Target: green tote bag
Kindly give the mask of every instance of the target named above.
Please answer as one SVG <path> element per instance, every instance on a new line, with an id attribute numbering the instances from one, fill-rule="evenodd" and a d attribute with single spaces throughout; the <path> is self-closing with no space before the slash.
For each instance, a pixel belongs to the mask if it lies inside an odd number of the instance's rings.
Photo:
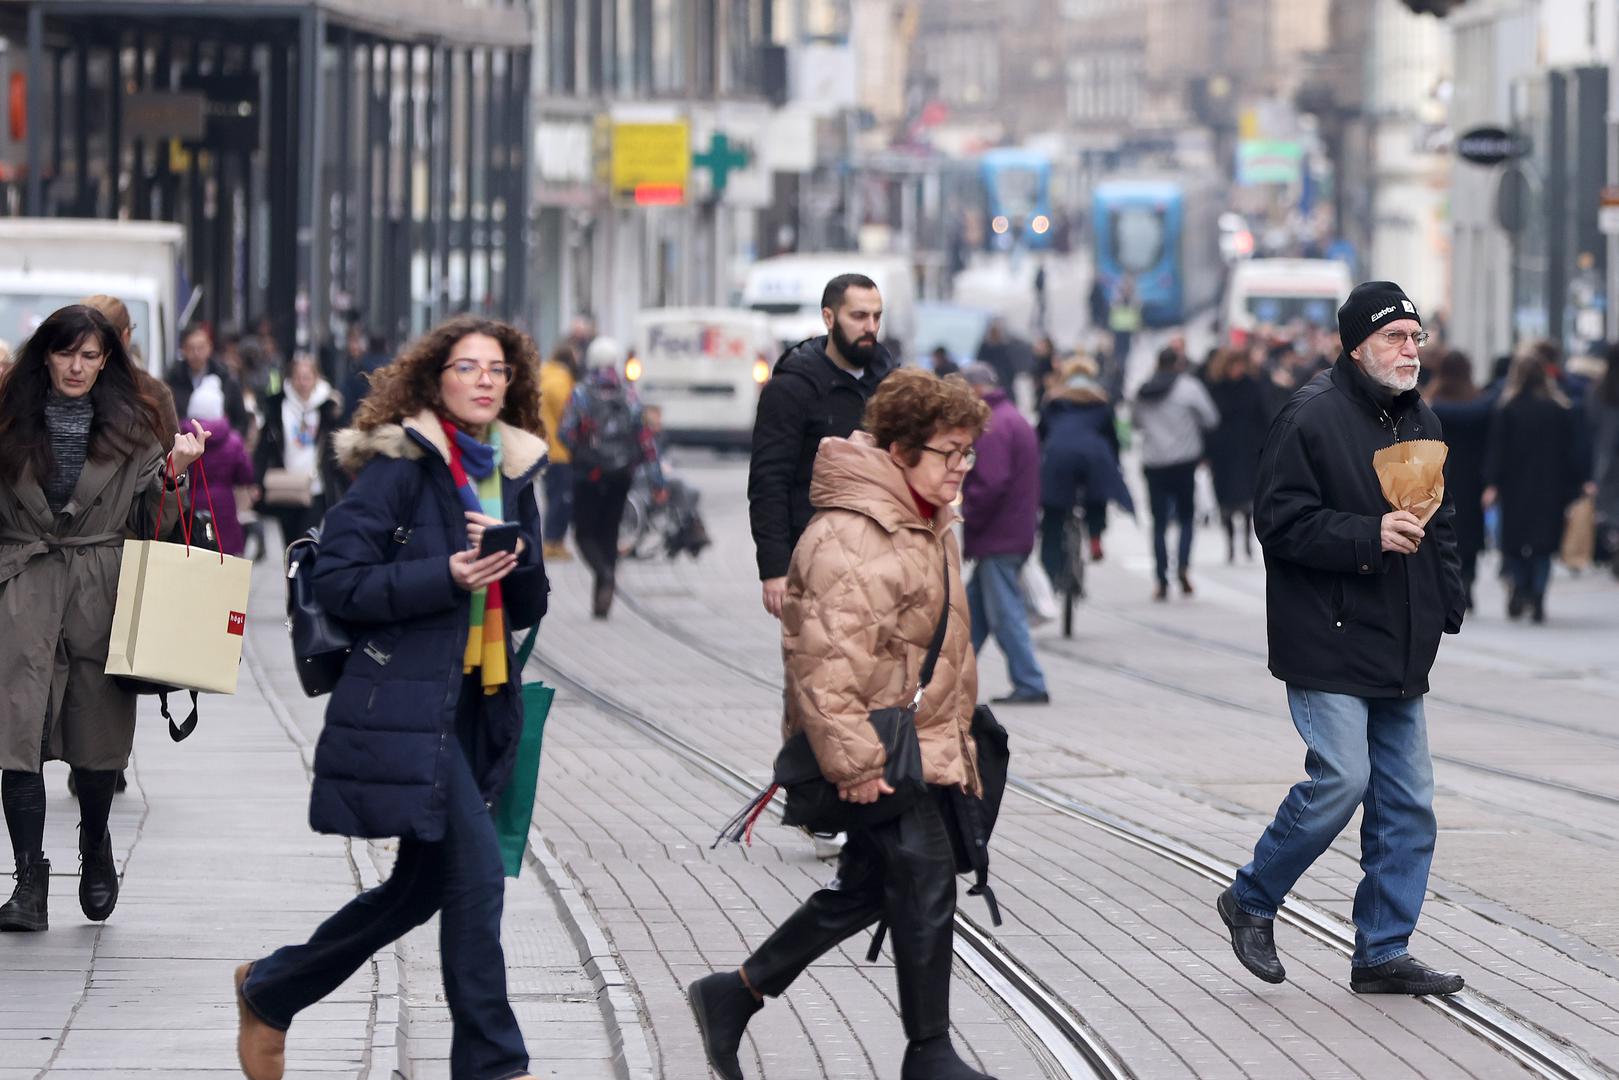
<path id="1" fill-rule="evenodd" d="M 494 810 L 494 819 L 506 877 L 517 877 L 520 873 L 535 804 L 545 723 L 555 695 L 555 689 L 537 681 L 522 685 L 523 723 L 519 745 L 511 777 Z M 522 673 L 536 644 L 538 629 L 537 624 L 529 632 L 515 655 L 513 673 Z"/>

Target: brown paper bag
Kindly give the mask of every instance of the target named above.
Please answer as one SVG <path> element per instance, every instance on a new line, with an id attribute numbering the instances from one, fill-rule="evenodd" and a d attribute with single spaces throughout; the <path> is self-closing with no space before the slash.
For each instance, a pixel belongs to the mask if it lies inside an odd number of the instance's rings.
<path id="1" fill-rule="evenodd" d="M 1583 495 L 1569 506 L 1560 553 L 1560 561 L 1571 570 L 1584 570 L 1589 568 L 1594 562 L 1596 534 L 1596 520 L 1595 497 Z"/>
<path id="2" fill-rule="evenodd" d="M 1375 453 L 1373 461 L 1384 496 L 1394 509 L 1410 512 L 1425 527 L 1441 507 L 1445 490 L 1443 467 L 1448 455 L 1448 446 L 1440 440 L 1414 440 L 1396 444 Z"/>
<path id="3" fill-rule="evenodd" d="M 244 632 L 252 565 L 249 561 L 181 544 L 142 540 L 125 540 L 106 667 L 107 675 L 132 677 L 188 690 L 235 694 Z"/>

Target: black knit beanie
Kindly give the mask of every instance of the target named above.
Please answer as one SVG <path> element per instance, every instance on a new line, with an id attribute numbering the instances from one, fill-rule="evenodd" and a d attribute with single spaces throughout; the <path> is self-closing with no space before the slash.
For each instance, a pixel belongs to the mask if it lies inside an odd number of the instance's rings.
<path id="1" fill-rule="evenodd" d="M 1410 319 L 1422 323 L 1415 305 L 1397 284 L 1389 281 L 1369 281 L 1356 286 L 1338 312 L 1340 339 L 1346 355 L 1359 347 L 1373 333 L 1386 324 L 1404 319 Z"/>

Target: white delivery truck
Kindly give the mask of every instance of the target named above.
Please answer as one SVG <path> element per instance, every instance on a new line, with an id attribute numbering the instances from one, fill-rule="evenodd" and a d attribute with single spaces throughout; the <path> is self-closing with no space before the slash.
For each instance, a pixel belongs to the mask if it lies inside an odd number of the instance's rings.
<path id="1" fill-rule="evenodd" d="M 1282 328 L 1299 321 L 1320 329 L 1334 329 L 1337 324 L 1337 311 L 1354 286 L 1347 266 L 1340 261 L 1320 259 L 1263 258 L 1243 261 L 1232 266 L 1223 315 L 1226 333 L 1232 344 L 1244 346 L 1258 328 L 1265 326 Z"/>
<path id="2" fill-rule="evenodd" d="M 14 349 L 54 310 L 100 293 L 121 299 L 131 312 L 134 351 L 147 370 L 159 377 L 176 354 L 180 311 L 177 286 L 184 235 L 183 227 L 171 223 L 49 218 L 0 218 L 0 337 Z"/>
<path id="3" fill-rule="evenodd" d="M 750 442 L 759 393 L 771 374 L 778 344 L 765 315 L 744 310 L 717 308 L 671 308 L 644 311 L 636 317 L 635 354 L 626 364 L 626 376 L 633 381 L 643 404 L 660 410 L 662 429 L 672 442 L 720 446 L 745 446 Z"/>
<path id="4" fill-rule="evenodd" d="M 826 334 L 820 304 L 826 284 L 833 278 L 846 273 L 862 273 L 876 283 L 884 301 L 881 340 L 897 354 L 912 340 L 916 320 L 917 286 L 909 261 L 901 257 L 834 253 L 779 255 L 753 263 L 745 277 L 742 306 L 768 316 L 772 332 L 782 350 L 807 338 Z"/>

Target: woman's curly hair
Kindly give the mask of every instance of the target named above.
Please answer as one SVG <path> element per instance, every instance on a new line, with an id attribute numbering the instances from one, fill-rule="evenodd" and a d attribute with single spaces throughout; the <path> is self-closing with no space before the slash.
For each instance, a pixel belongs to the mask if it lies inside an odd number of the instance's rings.
<path id="1" fill-rule="evenodd" d="M 989 408 L 960 376 L 941 378 L 919 369 L 909 368 L 896 371 L 884 379 L 869 401 L 862 425 L 882 449 L 898 446 L 912 465 L 919 458 L 922 446 L 942 430 L 966 429 L 977 439 L 986 426 L 990 416 Z"/>
<path id="2" fill-rule="evenodd" d="M 496 340 L 513 371 L 499 418 L 510 425 L 539 435 L 543 431 L 538 384 L 539 353 L 531 337 L 507 322 L 466 314 L 450 317 L 409 344 L 393 362 L 370 375 L 371 387 L 356 413 L 353 426 L 367 431 L 386 424 L 398 423 L 429 409 L 437 411 L 443 408 L 439 388 L 443 368 L 457 342 L 470 335 L 481 334 Z"/>

